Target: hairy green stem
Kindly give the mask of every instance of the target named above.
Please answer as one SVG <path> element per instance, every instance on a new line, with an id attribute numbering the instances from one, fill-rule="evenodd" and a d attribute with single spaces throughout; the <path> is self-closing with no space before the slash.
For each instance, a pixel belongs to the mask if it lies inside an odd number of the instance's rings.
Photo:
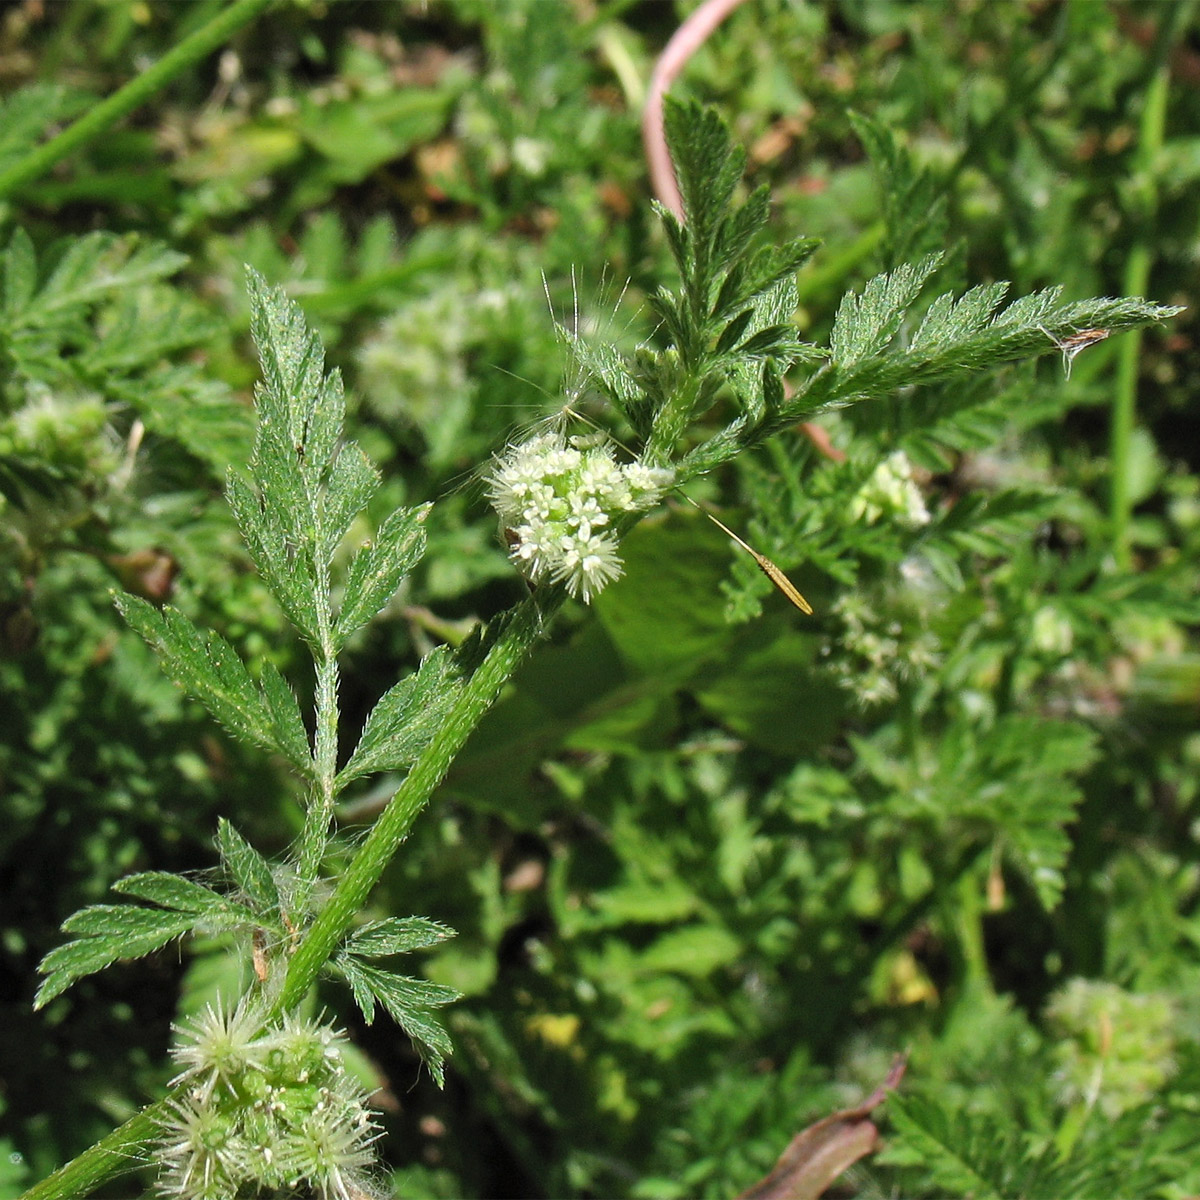
<path id="1" fill-rule="evenodd" d="M 316 663 L 314 764 L 314 781 L 303 828 L 299 857 L 299 876 L 303 890 L 299 907 L 305 910 L 312 886 L 318 878 L 328 839 L 336 795 L 339 713 L 338 701 L 339 667 L 333 629 L 329 562 L 323 558 L 316 564 L 317 590 L 317 622 L 321 648 Z"/>
<path id="2" fill-rule="evenodd" d="M 350 863 L 318 917 L 306 934 L 289 962 L 285 982 L 272 1007 L 275 1014 L 299 1004 L 361 910 L 373 888 L 421 811 L 469 736 L 565 598 L 565 590 L 556 587 L 523 602 L 509 616 L 491 649 L 467 682 L 441 729 L 413 766 Z"/>
<path id="3" fill-rule="evenodd" d="M 691 374 L 686 381 L 666 403 L 657 415 L 649 438 L 643 451 L 642 458 L 649 466 L 664 466 L 671 462 L 680 438 L 690 422 L 699 394 L 700 382 L 699 373 Z"/>
<path id="4" fill-rule="evenodd" d="M 173 48 L 151 67 L 96 106 L 58 135 L 29 153 L 0 175 L 0 198 L 7 197 L 22 185 L 41 176 L 80 147 L 95 138 L 142 104 L 173 79 L 226 42 L 239 29 L 252 21 L 277 0 L 237 0 L 231 6 Z"/>
<path id="5" fill-rule="evenodd" d="M 315 777 L 301 838 L 299 857 L 299 877 L 306 887 L 310 887 L 318 876 L 328 838 L 328 832 L 334 809 L 337 762 L 339 664 L 332 648 L 328 647 L 322 661 L 317 662 L 315 695 L 316 725 L 314 756 Z"/>
<path id="6" fill-rule="evenodd" d="M 159 1118 L 165 1111 L 165 1100 L 141 1111 L 87 1150 L 26 1191 L 20 1200 L 65 1200 L 86 1195 L 105 1181 L 144 1164 L 146 1147 L 159 1132 Z"/>

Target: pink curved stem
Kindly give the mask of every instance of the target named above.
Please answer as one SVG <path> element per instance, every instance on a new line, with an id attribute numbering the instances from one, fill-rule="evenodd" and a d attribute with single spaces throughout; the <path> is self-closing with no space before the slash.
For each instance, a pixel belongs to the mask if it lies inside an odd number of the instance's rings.
<path id="1" fill-rule="evenodd" d="M 671 38 L 657 62 L 651 78 L 642 121 L 642 136 L 654 193 L 660 202 L 682 220 L 684 216 L 682 202 L 665 137 L 663 118 L 663 101 L 665 94 L 688 60 L 716 28 L 743 0 L 706 0 L 684 22 Z"/>
<path id="2" fill-rule="evenodd" d="M 711 34 L 744 0 L 705 0 L 679 28 L 669 41 L 659 58 L 652 74 L 642 118 L 642 138 L 655 197 L 680 220 L 684 219 L 683 205 L 665 136 L 663 116 L 664 96 L 689 59 Z M 821 454 L 835 462 L 844 462 L 846 455 L 833 444 L 827 432 L 815 423 L 804 422 L 799 426 Z M 784 380 L 785 392 L 791 395 L 791 386 Z"/>

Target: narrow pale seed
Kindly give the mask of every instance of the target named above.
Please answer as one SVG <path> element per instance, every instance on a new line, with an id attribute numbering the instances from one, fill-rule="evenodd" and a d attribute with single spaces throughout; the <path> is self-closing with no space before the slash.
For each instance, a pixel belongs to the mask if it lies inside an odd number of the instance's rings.
<path id="1" fill-rule="evenodd" d="M 813 615 L 814 610 L 806 599 L 777 565 L 764 556 L 756 552 L 752 551 L 758 565 L 772 583 L 794 606 L 807 615 Z"/>
<path id="2" fill-rule="evenodd" d="M 809 603 L 779 567 L 771 560 L 754 549 L 740 537 L 704 508 L 685 494 L 680 492 L 682 497 L 711 521 L 754 558 L 757 564 L 771 582 L 794 606 L 807 615 L 813 615 L 814 611 Z"/>

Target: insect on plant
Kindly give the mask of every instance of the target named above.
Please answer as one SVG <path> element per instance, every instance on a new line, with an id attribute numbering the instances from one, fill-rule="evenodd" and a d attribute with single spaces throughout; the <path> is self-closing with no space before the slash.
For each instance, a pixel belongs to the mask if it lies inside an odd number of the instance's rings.
<path id="1" fill-rule="evenodd" d="M 1085 329 L 1061 339 L 1040 326 L 1040 330 L 1056 345 L 1062 354 L 1066 380 L 1069 380 L 1074 360 L 1086 348 L 1108 338 L 1111 331 L 1103 328 L 1095 328 Z"/>

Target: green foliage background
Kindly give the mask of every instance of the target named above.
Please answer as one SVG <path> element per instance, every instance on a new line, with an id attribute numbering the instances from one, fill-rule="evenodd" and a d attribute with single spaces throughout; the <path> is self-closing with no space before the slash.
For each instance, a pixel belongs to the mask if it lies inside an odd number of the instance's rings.
<path id="1" fill-rule="evenodd" d="M 1200 1095 L 1195 843 L 1200 525 L 1194 299 L 1200 165 L 1199 27 L 1189 12 L 1174 29 L 1166 142 L 1152 163 L 1139 156 L 1138 123 L 1166 9 L 1093 3 L 913 5 L 753 0 L 690 63 L 679 90 L 717 104 L 750 154 L 749 184 L 768 184 L 778 236 L 824 240 L 799 277 L 801 336 L 824 345 L 844 291 L 936 250 L 946 259 L 922 300 L 1004 278 L 1015 296 L 1061 284 L 1066 298 L 1122 293 L 1131 248 L 1151 253 L 1150 299 L 1193 307 L 1142 342 L 1129 566 L 1118 567 L 1108 515 L 1108 417 L 1119 338 L 1086 350 L 1066 382 L 1057 354 L 969 382 L 905 389 L 822 420 L 846 462 L 825 460 L 797 430 L 704 480 L 697 494 L 791 574 L 818 611 L 800 619 L 728 540 L 694 512 L 671 503 L 625 542 L 627 575 L 593 606 L 566 612 L 470 743 L 373 900 L 373 916 L 419 912 L 460 931 L 422 960 L 428 978 L 467 994 L 446 1016 L 456 1049 L 440 1093 L 393 1025 L 363 1026 L 344 992 L 321 996 L 359 1043 L 363 1076 L 380 1086 L 397 1195 L 727 1196 L 761 1178 L 797 1129 L 873 1089 L 898 1051 L 912 1052 L 902 1097 L 886 1110 L 887 1151 L 851 1172 L 857 1195 L 1185 1196 L 1200 1187 L 1188 1141 Z M 160 1091 L 171 1024 L 230 982 L 219 940 L 88 978 L 33 1016 L 34 969 L 66 916 L 133 871 L 210 869 L 219 816 L 278 852 L 300 832 L 297 798 L 281 766 L 237 746 L 176 690 L 110 604 L 114 586 L 173 603 L 306 691 L 305 660 L 248 562 L 221 494 L 226 465 L 246 460 L 251 426 L 244 262 L 298 299 L 348 380 L 349 430 L 385 473 L 365 537 L 398 505 L 432 500 L 429 553 L 396 601 L 349 646 L 341 694 L 349 725 L 436 643 L 454 641 L 522 595 L 472 478 L 508 435 L 574 393 L 542 289 L 568 322 L 577 289 L 583 332 L 626 350 L 659 336 L 645 297 L 670 278 L 668 250 L 650 211 L 636 118 L 651 64 L 688 5 L 452 2 L 280 6 L 117 130 L 0 206 L 0 495 L 2 969 L 0 1194 L 16 1194 Z M 8 9 L 0 27 L 0 168 L 139 71 L 222 6 L 77 1 Z M 871 481 L 897 450 L 912 462 L 932 519 L 914 524 Z M 347 804 L 347 841 L 387 791 Z"/>

